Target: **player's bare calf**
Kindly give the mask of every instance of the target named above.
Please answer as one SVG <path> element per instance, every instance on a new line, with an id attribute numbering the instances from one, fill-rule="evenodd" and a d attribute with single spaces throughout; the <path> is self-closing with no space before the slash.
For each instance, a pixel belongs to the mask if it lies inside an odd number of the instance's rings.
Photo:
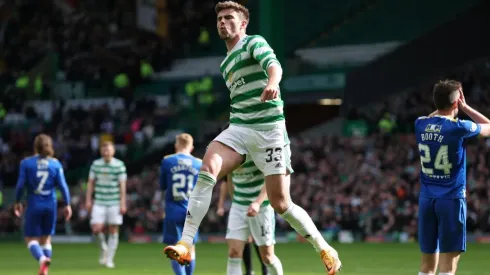
<path id="1" fill-rule="evenodd" d="M 275 211 L 281 215 L 298 233 L 311 243 L 318 252 L 320 252 L 320 257 L 322 260 L 329 275 L 337 274 L 341 269 L 342 266 L 337 251 L 326 242 L 305 210 L 292 202 L 290 195 L 290 179 L 289 170 L 287 175 L 281 174 L 277 174 L 269 175 L 265 177 L 268 198 Z"/>

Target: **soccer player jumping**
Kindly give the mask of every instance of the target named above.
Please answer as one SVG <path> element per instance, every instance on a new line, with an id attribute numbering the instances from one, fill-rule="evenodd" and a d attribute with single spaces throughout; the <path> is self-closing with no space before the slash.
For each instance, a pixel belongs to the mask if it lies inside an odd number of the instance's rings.
<path id="1" fill-rule="evenodd" d="M 64 214 L 67 221 L 71 218 L 72 212 L 70 204 L 70 195 L 61 163 L 53 157 L 54 153 L 52 146 L 52 139 L 46 135 L 42 134 L 35 137 L 34 146 L 35 155 L 24 159 L 20 164 L 19 175 L 16 188 L 16 195 L 15 214 L 19 217 L 22 215 L 23 209 L 21 201 L 24 194 L 24 190 L 27 190 L 27 207 L 25 213 L 24 235 L 28 248 L 33 256 L 40 264 L 39 275 L 47 275 L 52 255 L 51 236 L 55 234 L 56 223 L 57 219 L 57 202 L 55 188 L 59 188 L 65 203 Z"/>
<path id="2" fill-rule="evenodd" d="M 419 218 L 418 229 L 419 243 L 422 253 L 421 265 L 419 275 L 434 275 L 439 265 L 439 275 L 454 275 L 456 271 L 460 253 L 466 251 L 466 156 L 465 144 L 466 139 L 477 135 L 490 136 L 490 120 L 466 104 L 461 83 L 456 81 L 446 80 L 435 84 L 433 91 L 433 100 L 437 110 L 428 116 L 418 118 L 415 122 L 415 133 L 420 153 L 421 167 L 421 182 L 419 202 Z M 468 115 L 474 122 L 456 119 L 459 109 Z"/>
<path id="3" fill-rule="evenodd" d="M 256 35 L 246 35 L 246 30 L 249 19 L 249 11 L 243 6 L 231 1 L 217 3 L 215 8 L 217 15 L 217 27 L 219 35 L 225 42 L 229 52 L 219 68 L 230 92 L 231 103 L 230 126 L 211 142 L 204 157 L 197 183 L 190 197 L 182 239 L 175 245 L 164 248 L 166 255 L 184 265 L 191 261 L 191 249 L 194 237 L 202 220 L 208 211 L 216 180 L 227 175 L 244 162 L 247 153 L 265 177 L 267 194 L 272 206 L 297 232 L 311 243 L 319 254 L 329 275 L 336 274 L 342 268 L 337 251 L 326 242 L 305 210 L 291 201 L 290 194 L 290 149 L 283 110 L 283 102 L 280 97 L 279 84 L 282 77 L 282 68 L 271 48 L 263 37 Z"/>

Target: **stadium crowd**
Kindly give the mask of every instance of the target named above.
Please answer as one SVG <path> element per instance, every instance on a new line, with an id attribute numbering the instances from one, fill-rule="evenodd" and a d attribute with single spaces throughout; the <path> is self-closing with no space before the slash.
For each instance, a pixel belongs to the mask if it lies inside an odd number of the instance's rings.
<path id="1" fill-rule="evenodd" d="M 292 177 L 291 193 L 294 200 L 308 211 L 317 225 L 324 231 L 337 232 L 348 229 L 361 237 L 399 233 L 404 232 L 411 237 L 416 237 L 420 162 L 418 158 L 417 147 L 411 129 L 415 117 L 430 113 L 432 109 L 430 85 L 390 100 L 391 105 L 383 104 L 350 113 L 349 119 L 364 120 L 371 126 L 368 134 L 310 139 L 292 137 L 292 162 L 295 172 Z M 136 137 L 131 127 L 136 117 L 144 117 L 144 121 L 152 121 L 151 113 L 141 116 L 111 114 L 104 107 L 94 110 L 71 110 L 68 116 L 54 115 L 51 125 L 35 124 L 21 130 L 12 130 L 2 137 L 2 177 L 5 182 L 15 182 L 16 169 L 20 156 L 25 155 L 30 145 L 26 142 L 34 135 L 42 130 L 55 136 L 57 155 L 68 169 L 87 163 L 97 156 L 97 144 L 94 137 L 99 137 L 100 133 L 114 133 L 114 139 L 126 144 Z M 158 187 L 158 163 L 147 166 L 140 174 L 128 175 L 128 212 L 125 216 L 124 231 L 135 234 L 161 232 L 163 210 L 162 193 Z M 469 143 L 467 149 L 468 184 L 467 188 L 468 206 L 468 232 L 490 232 L 490 188 L 488 163 L 490 159 L 490 141 L 477 137 Z M 489 114 L 488 72 L 485 66 L 483 70 L 470 70 L 462 76 L 468 102 L 484 113 Z M 89 233 L 89 215 L 84 205 L 85 183 L 87 179 L 83 178 L 72 187 L 74 214 L 70 228 L 72 232 Z M 201 228 L 202 232 L 225 232 L 226 220 L 216 215 L 216 204 L 212 206 Z M 19 221 L 13 218 L 11 208 L 7 207 L 0 214 L 0 232 L 12 232 L 17 230 Z M 396 126 L 389 131 L 380 128 L 378 121 L 390 112 Z M 278 231 L 288 231 L 289 226 L 278 215 Z M 215 189 L 213 201 L 217 201 L 219 187 Z M 149 110 L 145 104 L 134 110 Z M 59 229 L 64 232 L 65 227 L 61 222 Z M 145 128 L 143 123 L 139 129 Z"/>

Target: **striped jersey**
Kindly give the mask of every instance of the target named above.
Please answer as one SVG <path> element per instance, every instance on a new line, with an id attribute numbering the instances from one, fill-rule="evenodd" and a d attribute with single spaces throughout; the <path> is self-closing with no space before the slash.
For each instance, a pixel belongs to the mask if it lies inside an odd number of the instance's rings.
<path id="1" fill-rule="evenodd" d="M 95 204 L 107 206 L 120 205 L 120 181 L 126 181 L 127 177 L 125 164 L 121 160 L 114 158 L 107 164 L 103 158 L 99 158 L 93 162 L 90 168 L 89 179 L 95 180 L 95 187 L 94 191 L 95 195 Z"/>
<path id="2" fill-rule="evenodd" d="M 231 177 L 234 188 L 233 195 L 233 203 L 244 206 L 248 206 L 257 199 L 265 182 L 265 178 L 263 174 L 256 166 L 252 160 L 248 156 L 246 162 L 238 168 L 233 172 Z M 270 204 L 268 198 L 262 203 L 261 207 L 266 206 Z"/>
<path id="3" fill-rule="evenodd" d="M 220 66 L 220 70 L 223 77 L 230 92 L 231 106 L 230 123 L 253 128 L 262 128 L 279 123 L 284 123 L 285 118 L 283 111 L 284 104 L 280 96 L 273 100 L 265 102 L 261 102 L 260 98 L 262 93 L 268 82 L 267 68 L 273 64 L 280 65 L 272 49 L 264 38 L 258 35 L 244 36 L 227 55 Z"/>

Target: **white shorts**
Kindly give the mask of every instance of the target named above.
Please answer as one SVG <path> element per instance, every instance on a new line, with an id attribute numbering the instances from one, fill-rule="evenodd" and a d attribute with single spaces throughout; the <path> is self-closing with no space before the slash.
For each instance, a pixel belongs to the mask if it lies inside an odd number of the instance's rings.
<path id="1" fill-rule="evenodd" d="M 110 206 L 97 205 L 95 204 L 92 209 L 90 223 L 93 224 L 100 224 L 117 225 L 121 225 L 123 221 L 123 217 L 120 212 L 120 205 Z"/>
<path id="2" fill-rule="evenodd" d="M 292 173 L 291 163 L 290 156 L 291 158 L 290 143 L 285 126 L 281 124 L 277 125 L 274 129 L 263 131 L 253 129 L 232 124 L 217 136 L 214 140 L 222 143 L 230 147 L 242 155 L 250 155 L 257 168 L 266 176 L 280 174 Z"/>
<path id="3" fill-rule="evenodd" d="M 261 208 L 257 216 L 253 217 L 247 217 L 247 211 L 248 207 L 240 206 L 232 204 L 229 215 L 227 228 L 226 239 L 232 239 L 247 242 L 251 234 L 257 246 L 271 246 L 275 244 L 275 216 L 273 208 L 269 205 Z"/>

